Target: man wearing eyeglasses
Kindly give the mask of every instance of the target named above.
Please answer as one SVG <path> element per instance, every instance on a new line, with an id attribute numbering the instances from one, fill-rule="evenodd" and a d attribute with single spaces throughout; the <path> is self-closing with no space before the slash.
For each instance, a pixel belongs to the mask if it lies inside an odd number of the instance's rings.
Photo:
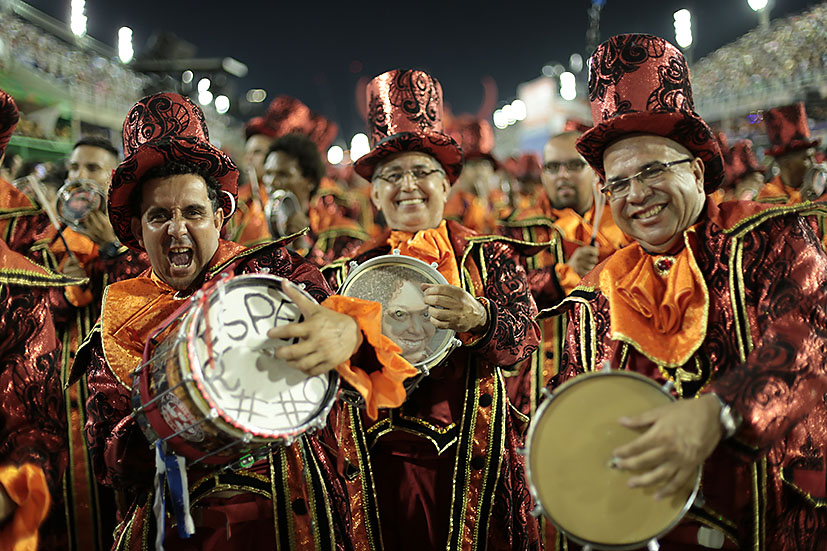
<path id="1" fill-rule="evenodd" d="M 371 199 L 387 221 L 390 231 L 363 245 L 352 260 L 359 264 L 395 250 L 435 266 L 449 284 L 421 286 L 430 322 L 437 329 L 454 330 L 463 344 L 442 359 L 435 359 L 428 372 L 401 407 L 380 411 L 378 421 L 368 420 L 360 410 L 335 404 L 326 433 L 330 446 L 340 451 L 342 459 L 361 475 L 346 480 L 350 537 L 356 548 L 403 551 L 427 549 L 498 550 L 540 549 L 539 524 L 530 514 L 532 504 L 524 476 L 524 459 L 517 454 L 518 422 L 508 403 L 499 367 L 522 363 L 537 347 L 539 330 L 531 315 L 536 309 L 515 247 L 502 237 L 479 235 L 456 222 L 443 219 L 450 186 L 458 179 L 464 156 L 458 144 L 442 130 L 442 91 L 438 81 L 423 71 L 398 69 L 379 75 L 368 84 L 367 99 L 372 150 L 355 162 L 355 171 L 373 184 Z M 350 262 L 327 268 L 334 286 L 340 285 Z"/>
<path id="2" fill-rule="evenodd" d="M 603 190 L 619 228 L 636 241 L 593 269 L 571 296 L 539 317 L 567 312 L 569 320 L 559 383 L 609 363 L 613 369 L 636 371 L 662 384 L 671 382 L 677 402 L 616 421 L 640 434 L 614 449 L 608 467 L 624 471 L 630 491 L 652 494 L 655 500 L 670 497 L 689 485 L 701 467 L 700 494 L 681 523 L 660 539 L 660 550 L 717 548 L 771 550 L 818 549 L 827 536 L 827 476 L 827 437 L 823 428 L 827 425 L 827 370 L 824 363 L 827 341 L 827 256 L 820 248 L 810 222 L 801 214 L 824 214 L 824 207 L 805 205 L 772 208 L 749 201 L 715 202 L 707 199 L 724 178 L 720 149 L 707 124 L 694 112 L 688 68 L 680 50 L 659 37 L 635 34 L 615 36 L 598 48 L 591 60 L 590 98 L 596 125 L 577 141 L 577 149 L 604 180 Z"/>
<path id="3" fill-rule="evenodd" d="M 596 196 L 598 177 L 574 147 L 582 131 L 566 131 L 550 137 L 543 149 L 543 169 L 541 177 L 546 194 L 539 194 L 535 207 L 517 210 L 500 222 L 500 233 L 518 239 L 535 243 L 552 243 L 537 254 L 524 260 L 534 298 L 540 308 L 551 308 L 576 288 L 582 278 L 600 262 L 628 243 L 628 239 L 614 223 L 610 210 L 605 208 L 604 197 Z M 513 404 L 526 414 L 531 415 L 542 397 L 541 391 L 551 378 L 558 373 L 560 348 L 565 332 L 564 318 L 552 318 L 541 323 L 543 337 L 540 349 L 531 359 L 531 367 L 521 371 L 519 377 L 508 377 L 509 394 Z"/>

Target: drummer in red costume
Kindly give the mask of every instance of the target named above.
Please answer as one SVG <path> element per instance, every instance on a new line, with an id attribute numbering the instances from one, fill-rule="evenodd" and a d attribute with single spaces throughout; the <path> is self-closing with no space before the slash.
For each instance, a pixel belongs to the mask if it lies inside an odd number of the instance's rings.
<path id="1" fill-rule="evenodd" d="M 549 308 L 555 305 L 573 290 L 584 276 L 598 263 L 630 242 L 615 223 L 603 197 L 596 196 L 598 181 L 597 175 L 576 150 L 575 143 L 582 133 L 576 129 L 551 136 L 543 148 L 543 171 L 541 177 L 545 192 L 539 195 L 535 205 L 514 211 L 500 222 L 499 232 L 510 237 L 534 243 L 551 243 L 537 254 L 526 259 L 526 266 L 533 296 L 539 308 Z M 509 378 L 510 396 L 517 407 L 526 414 L 533 414 L 541 396 L 540 392 L 559 369 L 561 345 L 566 330 L 564 320 L 555 318 L 543 321 L 543 344 L 532 360 L 531 369 L 522 370 L 522 378 Z"/>
<path id="2" fill-rule="evenodd" d="M 576 148 L 604 180 L 603 190 L 619 228 L 636 241 L 596 267 L 555 310 L 540 315 L 567 313 L 569 318 L 560 382 L 610 362 L 612 368 L 635 371 L 662 383 L 672 380 L 678 402 L 617 422 L 640 431 L 640 436 L 613 450 L 615 467 L 630 471 L 629 487 L 644 488 L 661 497 L 677 492 L 702 465 L 701 495 L 679 525 L 661 539 L 661 550 L 715 548 L 783 551 L 822 549 L 827 538 L 827 512 L 824 508 L 827 410 L 823 398 L 827 390 L 824 356 L 827 345 L 827 260 L 804 213 L 825 209 L 811 205 L 771 208 L 743 200 L 717 204 L 707 199 L 724 178 L 720 150 L 707 124 L 694 112 L 688 67 L 681 52 L 663 39 L 648 35 L 619 35 L 600 45 L 592 58 L 589 89 L 595 126 L 580 138 Z"/>
<path id="3" fill-rule="evenodd" d="M 422 285 L 428 315 L 437 329 L 454 329 L 464 344 L 431 370 L 402 407 L 381 411 L 379 421 L 370 420 L 352 406 L 336 406 L 324 438 L 342 451 L 346 463 L 359 474 L 347 481 L 352 540 L 358 549 L 533 549 L 539 546 L 538 521 L 529 515 L 532 506 L 524 478 L 524 459 L 516 451 L 521 442 L 515 417 L 507 399 L 498 367 L 518 364 L 536 349 L 539 331 L 532 317 L 535 307 L 517 254 L 507 238 L 481 235 L 442 217 L 449 190 L 462 168 L 462 153 L 457 143 L 442 131 L 442 90 L 436 79 L 419 70 L 392 70 L 373 79 L 367 89 L 369 131 L 374 149 L 354 163 L 356 172 L 373 183 L 372 199 L 387 221 L 391 231 L 363 245 L 354 258 L 357 264 L 398 249 L 401 253 L 436 265 L 449 285 Z M 343 283 L 346 263 L 330 266 L 331 278 L 336 285 Z"/>
<path id="4" fill-rule="evenodd" d="M 724 132 L 718 132 L 717 137 L 725 165 L 725 180 L 721 187 L 712 195 L 717 202 L 735 200 L 754 200 L 765 184 L 764 173 L 764 168 L 758 160 L 755 154 L 750 140 L 739 140 L 730 145 Z"/>
<path id="5" fill-rule="evenodd" d="M 65 549 L 66 537 L 43 525 L 48 513 L 54 509 L 56 520 L 63 516 L 61 479 L 67 466 L 66 417 L 63 411 L 62 381 L 60 374 L 60 344 L 56 337 L 49 308 L 48 292 L 52 288 L 60 288 L 77 280 L 49 272 L 21 255 L 10 250 L 4 241 L 0 240 L 0 401 L 0 549 L 12 551 L 33 551 L 37 549 Z"/>
<path id="6" fill-rule="evenodd" d="M 780 204 L 797 204 L 805 200 L 823 200 L 826 194 L 823 189 L 821 196 L 802 196 L 802 191 L 806 193 L 805 175 L 808 169 L 815 164 L 815 149 L 821 140 L 811 138 L 804 104 L 800 102 L 795 104 L 769 109 L 764 113 L 764 121 L 771 147 L 766 150 L 765 154 L 773 157 L 779 170 L 778 174 L 763 187 L 757 197 L 756 201 Z"/>
<path id="7" fill-rule="evenodd" d="M 101 322 L 78 353 L 74 376 L 87 372 L 89 389 L 87 435 L 97 476 L 103 482 L 127 493 L 132 502 L 116 535 L 116 549 L 147 549 L 157 537 L 152 511 L 155 462 L 148 442 L 132 414 L 130 373 L 139 366 L 144 345 L 154 330 L 196 291 L 227 274 L 267 272 L 299 284 L 324 307 L 311 303 L 296 290 L 285 291 L 300 307 L 306 321 L 269 330 L 269 338 L 297 339 L 297 344 L 279 347 L 274 356 L 313 376 L 334 369 L 364 395 L 373 416 L 377 408 L 398 405 L 405 394 L 401 382 L 416 371 L 395 352 L 399 348 L 378 333 L 379 305 L 340 297 L 327 298 L 331 291 L 316 268 L 285 248 L 282 240 L 250 249 L 219 239 L 219 231 L 234 209 L 238 172 L 232 160 L 208 142 L 208 132 L 201 110 L 188 99 L 170 92 L 142 98 L 124 120 L 124 160 L 113 174 L 108 211 L 117 237 L 129 248 L 146 251 L 153 267 L 139 277 L 110 285 L 105 292 Z M 165 549 L 335 548 L 344 542 L 345 523 L 328 504 L 343 499 L 341 481 L 329 457 L 314 435 L 299 437 L 293 445 L 274 449 L 267 458 L 249 467 L 222 472 L 203 464 L 187 468 L 195 532 L 190 539 L 180 538 L 167 520 Z M 353 312 L 351 317 L 334 310 Z"/>

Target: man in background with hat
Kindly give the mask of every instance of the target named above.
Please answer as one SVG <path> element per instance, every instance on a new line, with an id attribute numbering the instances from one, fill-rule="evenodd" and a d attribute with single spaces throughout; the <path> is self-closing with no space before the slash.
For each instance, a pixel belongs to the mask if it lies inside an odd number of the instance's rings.
<path id="1" fill-rule="evenodd" d="M 313 303 L 288 284 L 284 291 L 302 311 L 305 321 L 269 330 L 268 338 L 294 340 L 296 344 L 282 346 L 273 354 L 290 366 L 314 376 L 335 369 L 364 396 L 372 416 L 378 407 L 398 406 L 403 395 L 402 381 L 416 371 L 393 351 L 399 349 L 375 330 L 378 305 L 328 297 L 330 290 L 317 268 L 284 248 L 284 239 L 251 249 L 220 239 L 219 231 L 234 210 L 238 172 L 232 160 L 210 143 L 202 111 L 189 99 L 173 93 L 160 93 L 140 100 L 126 117 L 123 131 L 125 158 L 113 174 L 108 201 L 109 216 L 118 239 L 130 248 L 147 252 L 153 268 L 136 278 L 109 285 L 104 297 L 101 320 L 76 357 L 74 377 L 86 372 L 90 389 L 86 433 L 99 480 L 124 492 L 132 499 L 116 535 L 116 549 L 146 549 L 166 525 L 166 549 L 248 549 L 253 546 L 290 548 L 292 541 L 301 548 L 333 549 L 343 541 L 345 526 L 328 502 L 343 500 L 341 480 L 330 457 L 313 435 L 299 437 L 293 445 L 274 449 L 267 458 L 248 467 L 225 472 L 203 464 L 187 468 L 191 491 L 199 498 L 193 505 L 194 531 L 189 540 L 175 533 L 168 520 L 153 518 L 155 458 L 132 412 L 130 374 L 141 364 L 144 347 L 152 333 L 196 291 L 219 280 L 223 275 L 264 272 L 289 279 L 325 306 Z M 295 500 L 287 510 L 276 506 L 289 498 Z M 358 358 L 351 367 L 349 359 L 356 351 Z M 189 523 L 176 519 L 181 530 Z M 354 309 L 348 316 L 338 311 Z"/>
<path id="2" fill-rule="evenodd" d="M 804 214 L 825 210 L 811 205 L 770 208 L 745 200 L 716 204 L 706 198 L 723 180 L 723 165 L 719 148 L 707 124 L 694 112 L 688 68 L 681 51 L 663 39 L 648 35 L 617 35 L 600 46 L 592 57 L 589 89 L 595 126 L 578 140 L 577 149 L 605 182 L 603 188 L 618 227 L 636 241 L 597 266 L 561 305 L 540 315 L 568 313 L 569 321 L 561 375 L 554 384 L 597 369 L 607 360 L 613 369 L 637 371 L 660 383 L 673 382 L 676 403 L 617 421 L 641 434 L 613 451 L 612 467 L 631 472 L 627 485 L 666 498 L 689 483 L 700 465 L 703 470 L 700 493 L 682 522 L 661 539 L 661 549 L 729 548 L 783 551 L 821 548 L 827 537 L 827 510 L 818 506 L 826 497 L 827 373 L 824 362 L 827 345 L 827 260 Z"/>
<path id="3" fill-rule="evenodd" d="M 821 141 L 811 139 L 805 107 L 802 101 L 795 104 L 769 109 L 764 113 L 764 121 L 771 146 L 764 153 L 773 157 L 779 170 L 778 174 L 766 184 L 757 197 L 756 201 L 778 204 L 796 204 L 802 201 L 823 199 L 827 190 L 822 190 L 817 196 L 812 194 L 805 177 L 809 169 L 815 165 L 815 149 Z"/>
<path id="4" fill-rule="evenodd" d="M 442 89 L 437 80 L 423 71 L 396 69 L 375 77 L 367 86 L 367 108 L 372 150 L 355 162 L 355 170 L 372 184 L 372 200 L 388 222 L 389 231 L 362 246 L 352 260 L 360 263 L 395 250 L 436 266 L 448 285 L 422 285 L 428 317 L 436 329 L 455 330 L 463 345 L 433 366 L 401 407 L 382 411 L 375 422 L 351 406 L 336 405 L 324 439 L 341 452 L 346 463 L 357 466 L 360 476 L 347 480 L 352 539 L 358 548 L 403 550 L 414 549 L 534 549 L 540 545 L 538 522 L 530 515 L 531 501 L 524 477 L 524 458 L 516 452 L 521 442 L 518 416 L 510 409 L 499 369 L 520 363 L 536 349 L 539 331 L 533 319 L 535 308 L 517 252 L 507 238 L 479 235 L 443 216 L 449 191 L 462 169 L 463 154 L 457 143 L 442 131 Z M 342 285 L 349 263 L 346 259 L 328 267 L 334 286 Z"/>
<path id="5" fill-rule="evenodd" d="M 765 184 L 764 168 L 756 157 L 750 140 L 739 140 L 730 146 L 726 136 L 723 132 L 718 132 L 717 137 L 725 165 L 725 183 L 712 195 L 717 202 L 733 200 L 754 200 Z"/>

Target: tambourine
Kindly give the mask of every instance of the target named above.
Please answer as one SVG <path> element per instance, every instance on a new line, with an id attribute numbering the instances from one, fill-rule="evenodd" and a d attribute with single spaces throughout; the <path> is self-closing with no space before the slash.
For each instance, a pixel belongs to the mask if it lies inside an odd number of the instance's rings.
<path id="1" fill-rule="evenodd" d="M 81 179 L 66 183 L 57 191 L 57 214 L 61 221 L 74 230 L 82 232 L 85 228 L 85 221 L 94 210 L 105 210 L 106 199 L 98 184 L 90 180 Z"/>
<path id="2" fill-rule="evenodd" d="M 648 378 L 634 372 L 603 370 L 579 375 L 560 386 L 539 407 L 529 429 L 526 442 L 526 473 L 530 490 L 538 504 L 534 514 L 543 514 L 567 537 L 589 549 L 613 550 L 658 549 L 657 539 L 672 530 L 689 510 L 699 490 L 701 470 L 678 493 L 656 502 L 652 489 L 629 488 L 627 482 L 634 472 L 612 468 L 612 450 L 635 439 L 640 432 L 620 425 L 618 421 L 621 416 L 633 416 L 676 401 L 667 389 Z"/>
<path id="3" fill-rule="evenodd" d="M 408 396 L 431 370 L 442 362 L 461 343 L 452 330 L 436 328 L 429 319 L 429 308 L 424 302 L 424 294 L 420 287 L 422 283 L 448 285 L 447 280 L 437 270 L 435 264 L 430 265 L 415 258 L 400 254 L 394 249 L 393 254 L 376 257 L 362 263 L 351 262 L 348 276 L 339 290 L 339 294 L 378 302 L 382 305 L 382 333 L 402 348 L 401 355 L 419 371 L 417 375 L 406 380 L 404 384 Z M 365 402 L 358 392 L 342 390 L 343 398 L 362 407 Z"/>
<path id="4" fill-rule="evenodd" d="M 824 195 L 827 190 L 827 165 L 823 164 L 815 164 L 808 169 L 804 176 L 802 185 L 800 190 L 802 199 L 809 201 L 817 200 Z"/>
<path id="5" fill-rule="evenodd" d="M 273 237 L 283 237 L 288 235 L 288 221 L 292 216 L 301 210 L 301 205 L 296 195 L 288 190 L 276 189 L 270 196 L 267 204 L 265 208 L 265 214 L 267 219 L 270 232 Z"/>

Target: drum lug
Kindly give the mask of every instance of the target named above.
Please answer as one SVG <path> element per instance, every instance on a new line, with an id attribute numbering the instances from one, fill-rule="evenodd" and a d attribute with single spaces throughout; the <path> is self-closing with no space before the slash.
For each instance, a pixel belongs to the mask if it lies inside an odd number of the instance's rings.
<path id="1" fill-rule="evenodd" d="M 348 264 L 350 270 L 351 270 L 355 269 L 358 265 L 358 262 L 354 261 L 350 261 Z"/>
<path id="2" fill-rule="evenodd" d="M 401 253 L 400 249 L 396 248 L 394 248 L 391 252 L 392 255 L 400 255 Z"/>
<path id="3" fill-rule="evenodd" d="M 518 455 L 526 457 L 528 455 L 527 448 L 523 447 L 517 447 L 515 450 Z"/>
<path id="4" fill-rule="evenodd" d="M 541 394 L 542 394 L 544 398 L 549 398 L 553 395 L 552 394 L 551 390 L 547 387 L 543 387 L 541 390 Z"/>
<path id="5" fill-rule="evenodd" d="M 675 385 L 674 382 L 670 379 L 665 382 L 662 386 L 662 389 L 666 392 L 670 394 Z"/>
<path id="6" fill-rule="evenodd" d="M 439 265 L 438 264 L 437 262 L 434 262 L 430 263 L 430 265 L 433 269 L 437 269 Z"/>
<path id="7" fill-rule="evenodd" d="M 530 513 L 533 517 L 538 518 L 543 515 L 544 511 L 541 505 L 538 504 L 532 509 Z"/>
<path id="8" fill-rule="evenodd" d="M 657 540 L 653 538 L 647 544 L 647 551 L 658 551 L 661 549 Z"/>
<path id="9" fill-rule="evenodd" d="M 593 551 L 592 546 L 588 544 L 587 544 L 583 546 L 583 551 Z"/>
<path id="10" fill-rule="evenodd" d="M 607 359 L 606 359 L 602 361 L 601 371 L 604 372 L 610 372 L 612 369 L 611 365 L 611 361 Z"/>

